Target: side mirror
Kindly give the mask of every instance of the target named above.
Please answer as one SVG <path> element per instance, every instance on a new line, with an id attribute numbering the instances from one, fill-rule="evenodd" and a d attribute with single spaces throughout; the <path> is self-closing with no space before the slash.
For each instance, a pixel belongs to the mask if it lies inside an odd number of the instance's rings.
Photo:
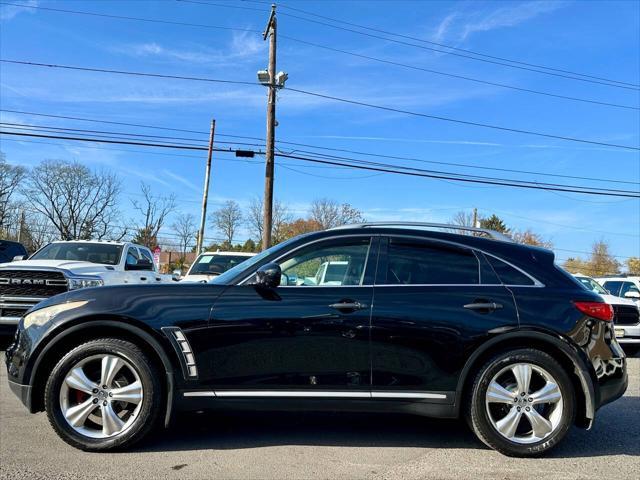
<path id="1" fill-rule="evenodd" d="M 256 273 L 255 285 L 261 286 L 267 288 L 275 288 L 280 285 L 281 275 L 281 269 L 279 265 L 275 263 L 268 263 L 259 268 Z"/>
<path id="2" fill-rule="evenodd" d="M 624 298 L 634 299 L 635 300 L 640 299 L 640 293 L 636 291 L 628 291 L 624 294 Z"/>
<path id="3" fill-rule="evenodd" d="M 152 262 L 151 262 L 146 259 L 139 259 L 134 263 L 126 263 L 125 268 L 125 270 L 139 271 L 148 270 L 153 270 L 153 266 Z"/>
<path id="4" fill-rule="evenodd" d="M 24 255 L 17 255 L 13 257 L 12 261 L 20 261 L 25 259 L 27 257 Z"/>

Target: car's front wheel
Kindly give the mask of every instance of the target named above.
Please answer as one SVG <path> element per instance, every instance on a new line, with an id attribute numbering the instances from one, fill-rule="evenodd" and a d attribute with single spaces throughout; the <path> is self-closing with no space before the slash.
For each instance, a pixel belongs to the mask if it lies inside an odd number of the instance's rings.
<path id="1" fill-rule="evenodd" d="M 89 341 L 75 348 L 65 355 L 54 368 L 47 382 L 45 390 L 45 406 L 50 423 L 64 441 L 77 448 L 90 451 L 102 451 L 128 447 L 143 438 L 153 427 L 157 420 L 161 405 L 161 387 L 153 363 L 142 350 L 130 342 L 114 338 L 106 338 Z"/>
<path id="2" fill-rule="evenodd" d="M 485 364 L 476 375 L 468 408 L 468 414 L 471 426 L 479 438 L 490 447 L 506 455 L 523 457 L 540 455 L 555 446 L 564 438 L 574 421 L 575 411 L 575 396 L 572 383 L 562 366 L 552 357 L 544 352 L 532 349 L 519 349 L 498 355 Z"/>

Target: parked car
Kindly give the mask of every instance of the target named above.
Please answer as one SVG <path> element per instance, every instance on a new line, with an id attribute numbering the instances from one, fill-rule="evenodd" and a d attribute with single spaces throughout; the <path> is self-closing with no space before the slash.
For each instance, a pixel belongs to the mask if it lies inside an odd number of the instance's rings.
<path id="1" fill-rule="evenodd" d="M 240 263 L 255 255 L 254 253 L 242 252 L 207 252 L 200 254 L 191 266 L 186 274 L 181 280 L 183 282 L 206 282 L 234 267 Z"/>
<path id="2" fill-rule="evenodd" d="M 603 277 L 599 277 L 595 279 L 607 290 L 613 295 L 630 299 L 640 304 L 640 277 L 636 276 L 629 276 L 621 275 L 623 276 Z"/>
<path id="3" fill-rule="evenodd" d="M 80 241 L 55 241 L 41 248 L 28 259 L 0 264 L 0 324 L 14 329 L 21 317 L 31 308 L 39 302 L 55 295 L 71 290 L 89 287 L 120 284 L 139 284 L 162 283 L 171 281 L 171 276 L 158 274 L 153 262 L 153 256 L 148 248 L 127 242 Z"/>
<path id="4" fill-rule="evenodd" d="M 576 274 L 575 277 L 579 281 L 588 289 L 598 294 L 608 303 L 613 306 L 615 333 L 619 343 L 630 353 L 636 353 L 640 348 L 640 305 L 628 298 L 612 295 L 593 278 L 580 274 Z"/>
<path id="5" fill-rule="evenodd" d="M 27 257 L 28 255 L 27 251 L 23 245 L 17 242 L 5 240 L 0 240 L 0 263 L 4 263 L 13 261 L 18 259 L 22 260 L 22 259 Z"/>
<path id="6" fill-rule="evenodd" d="M 167 426 L 176 411 L 211 409 L 371 411 L 408 413 L 445 418 L 465 417 L 481 441 L 502 453 L 517 456 L 540 455 L 558 444 L 575 424 L 589 429 L 599 408 L 623 395 L 628 381 L 625 356 L 613 333 L 613 308 L 555 264 L 552 251 L 506 242 L 500 234 L 486 230 L 425 224 L 364 224 L 301 235 L 260 253 L 205 284 L 115 286 L 71 291 L 44 301 L 21 320 L 15 341 L 6 352 L 9 386 L 31 412 L 46 410 L 51 425 L 64 441 L 82 450 L 103 451 L 128 447 L 146 436 L 160 421 Z M 328 261 L 347 262 L 346 273 L 339 284 L 293 286 L 280 283 L 290 272 Z M 452 229 L 475 234 L 462 235 L 441 230 Z"/>

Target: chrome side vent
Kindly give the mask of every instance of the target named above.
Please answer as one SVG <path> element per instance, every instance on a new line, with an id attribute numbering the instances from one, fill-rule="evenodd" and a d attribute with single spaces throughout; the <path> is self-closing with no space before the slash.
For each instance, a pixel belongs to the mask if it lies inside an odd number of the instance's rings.
<path id="1" fill-rule="evenodd" d="M 162 327 L 161 329 L 171 342 L 178 355 L 185 379 L 192 380 L 198 378 L 198 372 L 194 353 L 186 337 L 180 328 L 176 327 Z"/>

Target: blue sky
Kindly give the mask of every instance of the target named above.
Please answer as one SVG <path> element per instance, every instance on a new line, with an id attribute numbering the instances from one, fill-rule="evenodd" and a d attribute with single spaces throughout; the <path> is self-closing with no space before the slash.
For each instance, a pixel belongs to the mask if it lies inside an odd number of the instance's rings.
<path id="1" fill-rule="evenodd" d="M 92 17 L 1 5 L 0 55 L 8 59 L 251 81 L 267 63 L 267 47 L 258 31 L 263 29 L 270 8 L 265 3 L 216 0 L 215 6 L 169 1 L 98 1 L 14 0 L 21 4 L 232 27 L 224 30 Z M 640 4 L 636 2 L 581 2 L 289 1 L 282 4 L 345 20 L 488 54 L 638 84 L 640 73 Z M 497 213 L 516 229 L 532 228 L 554 242 L 559 260 L 589 249 L 594 240 L 606 238 L 620 257 L 640 255 L 640 204 L 638 200 L 508 188 L 313 166 L 292 159 L 277 161 L 275 195 L 301 216 L 314 198 L 329 197 L 361 208 L 369 220 L 399 219 L 444 222 L 459 210 L 477 207 L 481 214 Z M 289 72 L 287 86 L 414 111 L 524 129 L 634 146 L 639 145 L 640 117 L 636 111 L 530 94 L 378 63 L 279 38 L 278 69 Z M 640 182 L 639 152 L 523 135 L 361 108 L 285 91 L 279 92 L 277 139 L 437 161 Z M 219 133 L 264 137 L 266 93 L 263 87 L 141 78 L 0 64 L 0 100 L 2 108 L 207 131 L 213 116 Z M 319 25 L 283 14 L 301 14 L 281 7 L 278 22 L 279 34 L 373 57 L 525 88 L 637 107 L 640 103 L 638 91 L 560 78 L 406 46 Z M 77 160 L 94 168 L 107 167 L 117 171 L 124 181 L 123 218 L 133 217 L 127 193 L 138 193 L 140 181 L 150 183 L 155 191 L 179 195 L 179 210 L 198 214 L 205 155 L 186 152 L 184 157 L 161 155 L 168 151 L 53 141 L 58 145 L 9 141 L 5 137 L 0 142 L 9 162 L 30 166 L 46 158 Z M 228 198 L 245 205 L 251 197 L 262 194 L 264 169 L 262 163 L 242 163 L 227 154 L 215 154 L 210 195 L 213 209 Z M 2 113 L 1 121 L 154 134 L 160 132 Z M 393 163 L 458 172 L 518 178 L 533 177 L 443 165 L 422 165 L 394 159 Z M 538 181 L 606 185 L 578 180 L 534 177 Z"/>

